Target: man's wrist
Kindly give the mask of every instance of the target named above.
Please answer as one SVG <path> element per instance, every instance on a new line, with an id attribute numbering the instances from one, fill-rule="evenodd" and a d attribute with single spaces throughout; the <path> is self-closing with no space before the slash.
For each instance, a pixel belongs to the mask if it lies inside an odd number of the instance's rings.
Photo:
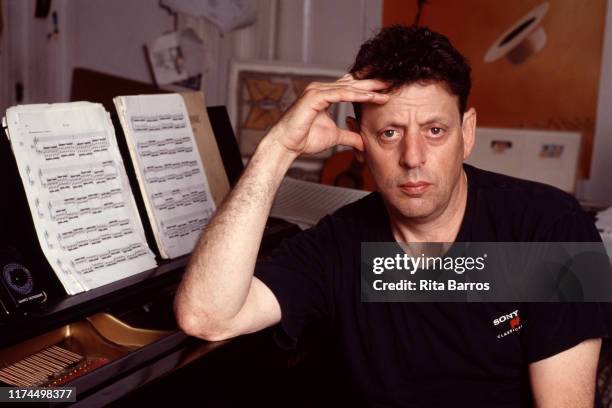
<path id="1" fill-rule="evenodd" d="M 298 153 L 287 148 L 283 145 L 275 138 L 269 136 L 264 137 L 258 146 L 252 158 L 253 161 L 258 162 L 266 163 L 272 167 L 278 172 L 282 173 L 283 177 L 293 162 L 299 155 Z"/>

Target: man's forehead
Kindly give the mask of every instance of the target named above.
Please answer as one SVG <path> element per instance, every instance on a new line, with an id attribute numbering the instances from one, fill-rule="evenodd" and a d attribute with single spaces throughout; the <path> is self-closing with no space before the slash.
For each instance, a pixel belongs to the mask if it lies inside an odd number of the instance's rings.
<path id="1" fill-rule="evenodd" d="M 415 114 L 420 117 L 427 116 L 442 116 L 452 118 L 458 113 L 458 97 L 450 93 L 443 85 L 436 83 L 420 84 L 417 83 L 408 85 L 389 92 L 390 97 L 388 102 L 382 105 L 372 104 L 364 104 L 362 109 L 363 119 L 370 121 L 374 121 L 390 119 L 396 119 Z"/>

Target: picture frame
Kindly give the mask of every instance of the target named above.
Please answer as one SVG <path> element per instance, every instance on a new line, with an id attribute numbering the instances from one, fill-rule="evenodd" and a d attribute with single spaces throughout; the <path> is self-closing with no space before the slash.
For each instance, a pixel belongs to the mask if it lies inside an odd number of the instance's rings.
<path id="1" fill-rule="evenodd" d="M 302 93 L 310 82 L 333 82 L 347 73 L 342 70 L 319 66 L 289 62 L 253 60 L 231 60 L 230 65 L 228 92 L 228 111 L 240 149 L 241 155 L 246 158 L 250 157 L 254 152 L 257 145 L 273 125 L 280 119 L 282 115 Z M 339 127 L 346 128 L 345 119 L 347 115 L 352 114 L 353 110 L 351 103 L 341 103 L 332 106 L 329 111 L 331 116 Z M 317 154 L 300 156 L 299 161 L 321 162 L 319 166 L 314 163 L 307 167 L 313 168 L 320 167 L 323 161 L 330 156 L 336 150 L 332 148 Z"/>

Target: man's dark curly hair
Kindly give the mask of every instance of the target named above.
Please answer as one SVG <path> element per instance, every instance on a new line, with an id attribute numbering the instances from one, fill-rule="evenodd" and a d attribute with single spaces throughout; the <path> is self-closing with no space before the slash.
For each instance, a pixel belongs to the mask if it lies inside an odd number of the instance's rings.
<path id="1" fill-rule="evenodd" d="M 453 47 L 448 38 L 425 27 L 394 25 L 382 29 L 377 35 L 367 41 L 361 46 L 354 63 L 349 72 L 359 79 L 379 79 L 390 83 L 389 91 L 417 82 L 425 83 L 430 82 L 438 82 L 445 85 L 448 91 L 458 97 L 459 103 L 459 111 L 461 116 L 465 113 L 468 98 L 471 87 L 471 68 L 466 59 Z M 355 102 L 354 107 L 357 120 L 361 120 L 361 105 Z"/>

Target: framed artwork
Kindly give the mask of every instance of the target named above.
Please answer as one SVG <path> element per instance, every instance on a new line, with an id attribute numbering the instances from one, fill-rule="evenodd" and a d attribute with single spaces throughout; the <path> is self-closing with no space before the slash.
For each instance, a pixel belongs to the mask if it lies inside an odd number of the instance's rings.
<path id="1" fill-rule="evenodd" d="M 243 157 L 250 157 L 261 140 L 272 126 L 280 119 L 282 115 L 302 93 L 308 84 L 312 82 L 333 82 L 346 73 L 340 70 L 308 65 L 275 61 L 233 60 L 230 66 L 228 97 L 228 110 L 241 152 Z M 345 118 L 348 114 L 352 114 L 352 106 L 348 103 L 334 104 L 329 111 L 331 117 L 335 120 L 339 127 L 345 128 Z M 320 162 L 331 155 L 334 149 L 328 150 L 315 155 L 302 155 L 299 160 Z"/>

